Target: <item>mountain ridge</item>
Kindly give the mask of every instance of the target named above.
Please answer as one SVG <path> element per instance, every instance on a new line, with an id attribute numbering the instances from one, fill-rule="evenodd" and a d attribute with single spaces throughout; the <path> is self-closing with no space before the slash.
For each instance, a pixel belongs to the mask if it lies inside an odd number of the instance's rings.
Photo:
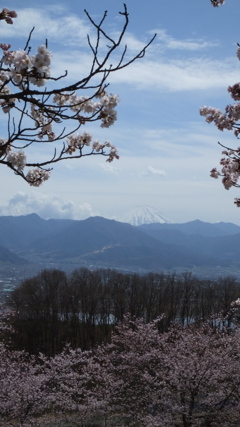
<path id="1" fill-rule="evenodd" d="M 206 223 L 196 220 L 180 224 L 175 223 L 153 224 L 135 226 L 114 220 L 101 217 L 90 217 L 84 220 L 64 220 L 54 219 L 44 220 L 35 214 L 18 217 L 0 217 L 0 245 L 28 262 L 37 262 L 42 266 L 59 264 L 63 266 L 83 266 L 124 269 L 135 271 L 159 271 L 180 268 L 184 269 L 201 268 L 216 268 L 220 266 L 240 269 L 240 227 L 231 223 Z M 14 259 L 9 255 L 9 262 L 14 264 Z"/>

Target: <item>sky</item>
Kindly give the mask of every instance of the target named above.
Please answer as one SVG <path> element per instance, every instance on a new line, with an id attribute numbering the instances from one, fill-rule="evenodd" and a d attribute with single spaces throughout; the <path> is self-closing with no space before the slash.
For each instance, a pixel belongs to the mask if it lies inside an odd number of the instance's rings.
<path id="1" fill-rule="evenodd" d="M 117 108 L 118 119 L 112 127 L 102 129 L 98 124 L 90 124 L 81 130 L 91 132 L 99 141 L 109 140 L 118 148 L 120 159 L 109 164 L 104 157 L 98 156 L 63 162 L 55 166 L 50 179 L 38 188 L 31 187 L 1 164 L 1 183 L 0 215 L 24 215 L 34 212 L 44 218 L 60 218 L 83 219 L 94 214 L 116 219 L 139 206 L 151 206 L 173 221 L 179 223 L 198 219 L 208 222 L 232 222 L 240 225 L 240 209 L 234 205 L 234 197 L 240 197 L 240 189 L 233 188 L 226 192 L 220 181 L 209 177 L 209 171 L 218 166 L 222 150 L 217 141 L 229 147 L 238 147 L 238 142 L 232 133 L 227 131 L 221 133 L 213 124 L 209 125 L 199 114 L 199 108 L 205 105 L 223 109 L 232 101 L 227 90 L 228 86 L 239 81 L 240 63 L 236 56 L 237 44 L 240 40 L 239 25 L 240 0 L 228 0 L 220 8 L 213 8 L 209 0 L 151 0 L 140 2 L 128 0 L 129 24 L 123 43 L 128 45 L 128 58 L 135 54 L 157 33 L 156 38 L 142 59 L 135 62 L 130 66 L 109 76 L 109 92 L 119 96 L 120 102 Z M 94 31 L 84 12 L 84 8 L 98 22 L 106 9 L 108 14 L 105 24 L 105 30 L 114 37 L 122 28 L 123 18 L 119 13 L 124 8 L 121 0 L 61 0 L 55 1 L 7 0 L 5 6 L 16 10 L 18 17 L 11 26 L 2 22 L 0 28 L 0 40 L 11 44 L 13 50 L 23 49 L 31 29 L 35 26 L 31 41 L 32 52 L 47 39 L 52 55 L 52 75 L 57 76 L 68 70 L 67 82 L 72 82 L 80 76 L 87 75 L 91 56 L 87 41 L 87 34 L 94 38 Z M 6 132 L 6 117 L 0 113 L 0 137 Z M 43 156 L 43 152 L 36 146 L 36 155 Z"/>

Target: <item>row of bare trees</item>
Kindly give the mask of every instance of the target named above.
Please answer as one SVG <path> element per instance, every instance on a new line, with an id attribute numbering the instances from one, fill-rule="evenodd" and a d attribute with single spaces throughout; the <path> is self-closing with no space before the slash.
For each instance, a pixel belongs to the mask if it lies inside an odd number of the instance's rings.
<path id="1" fill-rule="evenodd" d="M 231 302 L 237 299 L 240 294 L 240 283 L 233 277 L 227 277 L 215 281 L 198 279 L 190 273 L 176 274 L 162 274 L 152 273 L 142 276 L 135 274 L 125 274 L 112 270 L 99 270 L 91 271 L 85 268 L 73 271 L 68 277 L 64 271 L 54 270 L 45 270 L 36 276 L 25 280 L 11 293 L 8 303 L 15 313 L 14 318 L 14 326 L 18 332 L 14 340 L 17 347 L 25 349 L 31 353 L 40 351 L 50 355 L 57 354 L 68 341 L 75 348 L 89 349 L 101 342 L 107 342 L 115 324 L 123 321 L 124 316 L 127 312 L 131 318 L 142 318 L 148 323 L 164 313 L 165 317 L 161 327 L 166 331 L 173 322 L 185 326 L 192 323 L 202 323 L 218 312 L 224 314 L 228 312 Z"/>

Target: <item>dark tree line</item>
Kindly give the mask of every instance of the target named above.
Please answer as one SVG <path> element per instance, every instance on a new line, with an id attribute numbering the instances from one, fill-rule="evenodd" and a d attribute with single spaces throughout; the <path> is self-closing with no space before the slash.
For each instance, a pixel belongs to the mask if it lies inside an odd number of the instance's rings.
<path id="1" fill-rule="evenodd" d="M 8 299 L 8 305 L 14 310 L 13 325 L 17 332 L 12 339 L 16 349 L 24 349 L 31 353 L 43 352 L 48 355 L 53 355 L 61 351 L 67 342 L 74 348 L 90 349 L 100 343 L 109 341 L 112 330 L 117 323 L 122 321 L 127 312 L 131 318 L 143 318 L 147 324 L 164 313 L 165 317 L 161 324 L 162 331 L 166 331 L 173 322 L 185 326 L 193 323 L 200 324 L 219 312 L 223 314 L 228 312 L 231 302 L 237 299 L 240 294 L 240 283 L 233 277 L 227 277 L 215 281 L 198 279 L 190 273 L 176 274 L 164 274 L 150 273 L 144 276 L 136 274 L 125 274 L 109 269 L 92 271 L 82 268 L 74 271 L 68 276 L 63 271 L 55 270 L 45 270 L 36 276 L 25 280 L 13 290 Z"/>

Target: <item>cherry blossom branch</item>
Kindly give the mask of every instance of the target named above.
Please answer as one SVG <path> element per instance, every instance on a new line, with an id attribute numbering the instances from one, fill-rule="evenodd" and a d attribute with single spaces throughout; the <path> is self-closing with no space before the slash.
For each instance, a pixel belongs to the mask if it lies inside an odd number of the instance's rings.
<path id="1" fill-rule="evenodd" d="M 240 130 L 240 83 L 238 83 L 228 87 L 228 91 L 233 99 L 236 103 L 231 105 L 227 105 L 224 113 L 219 109 L 212 107 L 204 107 L 200 108 L 200 115 L 205 117 L 207 123 L 214 123 L 217 128 L 221 131 L 225 130 L 232 131 L 239 140 Z M 225 149 L 221 153 L 225 156 L 220 159 L 221 171 L 217 170 L 217 168 L 213 168 L 210 173 L 210 176 L 216 179 L 222 176 L 222 183 L 225 189 L 228 190 L 232 187 L 240 187 L 239 181 L 240 175 L 240 147 L 235 149 L 226 147 L 218 141 L 219 145 Z M 234 202 L 238 208 L 240 206 L 240 199 L 236 198 Z M 237 56 L 240 61 L 240 47 L 238 43 Z"/>
<path id="2" fill-rule="evenodd" d="M 120 57 L 115 65 L 110 62 L 120 47 L 129 23 L 129 19 L 126 5 L 125 3 L 123 12 L 119 12 L 124 19 L 122 30 L 116 40 L 109 35 L 102 27 L 107 17 L 107 11 L 97 24 L 85 9 L 85 13 L 98 34 L 94 45 L 88 35 L 88 44 L 93 57 L 89 73 L 83 78 L 69 85 L 62 85 L 54 88 L 46 87 L 48 83 L 62 81 L 67 75 L 67 71 L 58 77 L 51 76 L 51 69 L 52 55 L 48 48 L 48 42 L 38 47 L 36 55 L 29 55 L 31 49 L 30 44 L 33 28 L 23 50 L 11 51 L 11 45 L 0 44 L 3 54 L 0 64 L 0 106 L 7 117 L 7 137 L 0 139 L 0 164 L 7 166 L 31 185 L 38 186 L 50 177 L 51 165 L 66 159 L 75 159 L 93 155 L 107 156 L 109 162 L 119 158 L 117 150 L 109 141 L 99 142 L 93 139 L 92 135 L 85 131 L 81 134 L 75 134 L 82 126 L 88 123 L 99 121 L 102 128 L 107 128 L 114 124 L 117 119 L 116 107 L 119 101 L 118 96 L 107 93 L 107 79 L 111 73 L 127 67 L 136 60 L 144 57 L 146 50 L 156 37 L 155 34 L 151 39 L 135 56 L 126 60 L 127 46 L 124 46 Z M 27 161 L 26 149 L 32 145 L 47 142 L 54 145 L 53 154 L 50 158 L 42 161 Z M 10 11 L 6 8 L 0 13 L 0 18 L 11 24 L 17 15 L 15 11 Z M 100 58 L 100 43 L 103 39 L 107 44 L 107 53 Z M 66 125 L 60 131 L 56 129 L 65 122 L 71 123 L 72 131 L 66 131 Z M 82 95 L 78 93 L 83 90 L 89 94 Z M 60 149 L 57 144 L 60 140 L 63 144 Z M 98 76 L 98 82 L 92 82 Z M 89 146 L 88 152 L 83 151 Z M 26 169 L 34 167 L 26 172 Z"/>

